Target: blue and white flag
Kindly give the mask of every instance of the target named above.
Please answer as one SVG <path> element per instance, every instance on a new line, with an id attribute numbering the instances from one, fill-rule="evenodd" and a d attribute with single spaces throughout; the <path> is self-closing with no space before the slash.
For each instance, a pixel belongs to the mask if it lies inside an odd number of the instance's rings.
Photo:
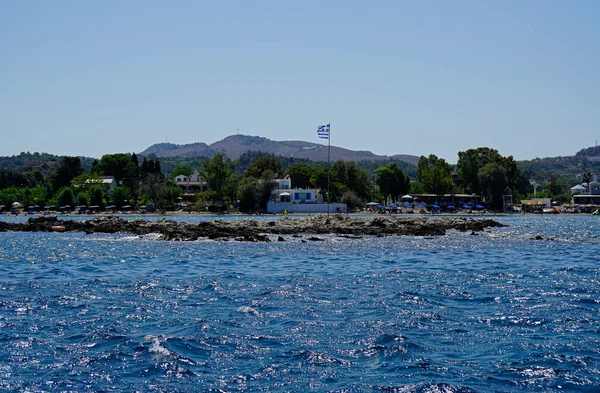
<path id="1" fill-rule="evenodd" d="M 330 124 L 326 124 L 328 125 L 321 125 L 319 126 L 317 131 L 319 138 L 325 139 L 329 139 L 330 128 Z"/>

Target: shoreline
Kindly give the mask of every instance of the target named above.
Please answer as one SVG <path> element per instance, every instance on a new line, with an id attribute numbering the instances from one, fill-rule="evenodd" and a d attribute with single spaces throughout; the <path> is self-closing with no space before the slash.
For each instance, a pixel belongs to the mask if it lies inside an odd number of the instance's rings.
<path id="1" fill-rule="evenodd" d="M 213 220 L 196 223 L 176 222 L 165 217 L 155 220 L 146 220 L 142 218 L 125 219 L 112 216 L 95 218 L 83 221 L 59 218 L 55 216 L 30 218 L 24 223 L 10 223 L 0 221 L 0 232 L 82 232 L 87 234 L 100 233 L 115 233 L 137 235 L 160 234 L 157 240 L 180 241 L 193 241 L 203 239 L 230 240 L 257 242 L 270 242 L 269 235 L 279 236 L 278 241 L 286 241 L 281 235 L 321 235 L 332 234 L 344 237 L 355 238 L 362 236 L 442 236 L 449 230 L 480 232 L 492 227 L 506 227 L 506 225 L 488 218 L 444 217 L 393 217 L 385 216 L 368 218 L 360 217 L 346 217 L 338 216 L 330 217 L 322 216 L 288 218 L 273 220 L 257 220 L 250 218 L 233 221 Z M 307 240 L 323 240 L 311 236 Z"/>

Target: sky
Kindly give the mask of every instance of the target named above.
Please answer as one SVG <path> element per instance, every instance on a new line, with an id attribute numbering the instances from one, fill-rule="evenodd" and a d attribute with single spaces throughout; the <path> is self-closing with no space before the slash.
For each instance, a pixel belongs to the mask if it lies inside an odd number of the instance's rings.
<path id="1" fill-rule="evenodd" d="M 456 163 L 458 152 L 486 145 L 518 160 L 572 155 L 600 139 L 600 2 L 595 0 L 561 1 L 471 1 L 312 1 L 149 1 L 0 1 L 0 155 L 8 156 L 27 151 L 98 158 L 108 153 L 139 152 L 156 143 L 213 143 L 235 133 L 264 137 L 274 140 L 301 140 L 323 144 L 315 132 L 319 124 L 331 123 L 331 144 L 354 150 L 368 150 L 381 155 L 435 155 Z"/>

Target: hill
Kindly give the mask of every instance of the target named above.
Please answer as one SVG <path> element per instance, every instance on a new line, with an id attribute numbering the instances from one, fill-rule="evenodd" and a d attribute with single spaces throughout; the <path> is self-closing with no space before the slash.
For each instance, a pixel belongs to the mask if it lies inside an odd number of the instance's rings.
<path id="1" fill-rule="evenodd" d="M 592 174 L 600 176 L 600 147 L 595 147 L 583 148 L 573 156 L 565 156 L 542 158 L 536 158 L 532 160 L 520 161 L 517 163 L 519 168 L 524 171 L 529 178 L 541 182 L 547 180 L 552 176 L 557 177 L 567 178 L 572 182 L 576 181 L 576 176 L 586 172 L 592 172 Z"/>
<path id="2" fill-rule="evenodd" d="M 235 160 L 241 157 L 246 152 L 260 152 L 283 157 L 291 157 L 299 159 L 307 159 L 313 161 L 327 161 L 327 146 L 319 144 L 301 141 L 275 141 L 262 137 L 242 135 L 232 135 L 212 144 L 198 143 L 178 145 L 169 143 L 154 144 L 139 154 L 143 156 L 154 155 L 159 158 L 166 157 L 211 157 L 216 153 L 222 152 L 228 157 Z M 416 165 L 420 157 L 412 155 L 379 156 L 369 151 L 356 151 L 335 146 L 331 146 L 331 161 L 339 160 L 364 161 L 381 161 L 396 160 L 403 161 Z"/>

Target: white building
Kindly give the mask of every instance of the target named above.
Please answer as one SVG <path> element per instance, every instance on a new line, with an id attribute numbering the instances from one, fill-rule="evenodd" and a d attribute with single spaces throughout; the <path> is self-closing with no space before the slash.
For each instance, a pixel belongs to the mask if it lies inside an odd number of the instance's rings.
<path id="1" fill-rule="evenodd" d="M 101 176 L 101 178 L 99 179 L 88 179 L 84 182 L 87 184 L 96 184 L 103 185 L 107 187 L 108 187 L 108 191 L 111 191 L 118 186 L 116 179 L 112 176 Z"/>
<path id="2" fill-rule="evenodd" d="M 190 176 L 183 175 L 179 175 L 174 178 L 174 183 L 178 186 L 182 188 L 185 196 L 191 196 L 206 189 L 206 181 L 205 183 L 196 170 Z"/>
<path id="3" fill-rule="evenodd" d="M 289 212 L 308 213 L 328 213 L 328 204 L 323 201 L 322 197 L 318 193 L 316 189 L 300 189 L 292 188 L 291 179 L 287 175 L 284 179 L 276 179 L 277 187 L 272 191 L 270 200 L 267 206 L 268 213 L 280 213 L 285 211 Z M 335 213 L 338 212 L 346 212 L 346 204 L 338 203 L 329 203 L 329 212 Z"/>

